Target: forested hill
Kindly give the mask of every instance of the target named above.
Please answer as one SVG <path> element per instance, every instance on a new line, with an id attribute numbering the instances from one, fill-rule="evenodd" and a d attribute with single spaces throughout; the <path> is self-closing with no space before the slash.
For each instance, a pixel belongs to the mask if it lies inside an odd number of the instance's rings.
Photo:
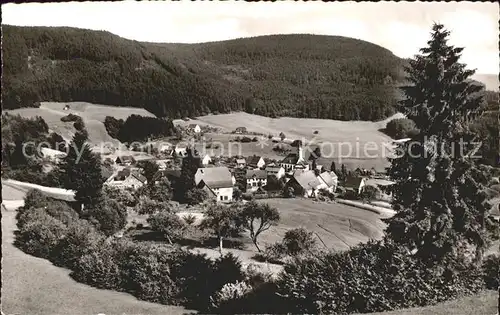
<path id="1" fill-rule="evenodd" d="M 159 116 L 180 117 L 245 110 L 268 116 L 287 116 L 321 118 L 377 120 L 392 114 L 397 92 L 396 86 L 402 79 L 402 60 L 380 46 L 359 40 L 336 36 L 300 35 L 276 35 L 198 44 L 163 44 L 145 43 L 124 39 L 110 33 L 72 28 L 3 26 L 3 89 L 2 98 L 4 109 L 31 106 L 38 101 L 85 101 L 109 105 L 142 107 Z"/>

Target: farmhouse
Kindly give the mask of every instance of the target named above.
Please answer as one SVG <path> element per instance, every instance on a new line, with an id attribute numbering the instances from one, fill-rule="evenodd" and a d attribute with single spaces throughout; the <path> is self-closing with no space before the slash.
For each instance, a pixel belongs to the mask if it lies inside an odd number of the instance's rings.
<path id="1" fill-rule="evenodd" d="M 121 165 L 132 165 L 134 162 L 135 164 L 135 160 L 132 156 L 128 155 L 121 155 L 123 156 L 119 156 L 115 159 L 115 163 Z"/>
<path id="2" fill-rule="evenodd" d="M 189 124 L 188 126 L 188 130 L 193 132 L 196 133 L 200 133 L 201 131 L 201 127 L 197 124 Z"/>
<path id="3" fill-rule="evenodd" d="M 171 154 L 174 147 L 171 144 L 163 143 L 158 146 L 158 152 L 165 154 Z"/>
<path id="4" fill-rule="evenodd" d="M 317 177 L 321 184 L 318 187 L 318 189 L 325 189 L 331 193 L 335 192 L 338 183 L 338 179 L 336 173 L 332 172 L 325 171 L 318 175 Z"/>
<path id="5" fill-rule="evenodd" d="M 41 154 L 43 158 L 46 158 L 53 162 L 58 163 L 59 163 L 61 159 L 65 158 L 67 154 L 58 150 L 56 150 L 48 148 L 43 147 L 42 149 L 41 147 Z"/>
<path id="6" fill-rule="evenodd" d="M 290 187 L 294 189 L 295 194 L 305 197 L 314 197 L 322 184 L 320 180 L 315 175 L 314 171 L 310 170 L 295 170 L 293 175 L 287 183 L 286 188 Z"/>
<path id="7" fill-rule="evenodd" d="M 281 166 L 267 166 L 266 168 L 267 176 L 274 176 L 279 179 L 285 176 L 285 169 Z"/>
<path id="8" fill-rule="evenodd" d="M 114 187 L 119 188 L 124 188 L 137 189 L 143 186 L 147 181 L 145 177 L 138 172 L 130 170 L 130 168 L 126 168 L 113 175 L 105 182 L 105 185 Z"/>
<path id="9" fill-rule="evenodd" d="M 236 163 L 238 168 L 245 168 L 246 166 L 246 160 L 243 158 L 239 159 L 236 159 Z"/>
<path id="10" fill-rule="evenodd" d="M 200 188 L 204 189 L 208 192 L 210 196 L 216 198 L 217 202 L 228 202 L 232 201 L 233 193 L 233 187 L 235 180 L 231 173 L 227 167 L 213 167 L 211 168 L 199 168 L 195 175 L 195 184 Z"/>
<path id="11" fill-rule="evenodd" d="M 259 168 L 259 169 L 265 166 L 265 162 L 263 158 L 260 156 L 252 155 L 254 156 L 249 157 L 247 164 L 250 168 L 254 168 L 255 169 Z"/>
<path id="12" fill-rule="evenodd" d="M 347 190 L 351 191 L 358 195 L 362 192 L 363 187 L 366 185 L 366 180 L 368 180 L 364 177 L 355 176 L 353 177 L 348 177 L 345 182 L 343 187 Z"/>
<path id="13" fill-rule="evenodd" d="M 183 157 L 187 156 L 187 145 L 177 144 L 174 149 L 174 153 L 178 156 Z"/>
<path id="14" fill-rule="evenodd" d="M 203 163 L 201 164 L 205 166 L 211 163 L 212 161 L 211 157 L 207 154 L 204 154 L 206 155 L 202 158 L 201 162 Z"/>
<path id="15" fill-rule="evenodd" d="M 260 187 L 266 186 L 267 184 L 267 172 L 263 170 L 255 169 L 257 170 L 247 170 L 246 174 L 247 190 L 248 191 L 255 191 Z"/>

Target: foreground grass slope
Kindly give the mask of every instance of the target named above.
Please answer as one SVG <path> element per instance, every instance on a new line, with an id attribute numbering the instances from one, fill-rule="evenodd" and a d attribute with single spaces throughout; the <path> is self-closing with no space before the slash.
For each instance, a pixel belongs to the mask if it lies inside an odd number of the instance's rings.
<path id="1" fill-rule="evenodd" d="M 131 295 L 124 293 L 98 289 L 74 281 L 69 275 L 69 270 L 57 267 L 47 260 L 28 255 L 13 245 L 14 233 L 16 229 L 15 208 L 7 206 L 7 209 L 2 203 L 2 251 L 3 255 L 2 264 L 2 311 L 6 314 L 71 314 L 78 315 L 97 314 L 101 313 L 110 315 L 115 314 L 145 314 L 158 315 L 169 314 L 178 315 L 183 314 L 187 311 L 180 307 L 169 306 L 141 301 Z M 14 201 L 22 201 L 25 191 L 8 186 L 2 185 L 2 200 L 14 205 Z"/>
<path id="2" fill-rule="evenodd" d="M 6 109 L 29 106 L 36 101 L 83 101 L 120 106 L 142 107 L 160 116 L 181 117 L 243 109 L 249 107 L 264 115 L 373 120 L 381 119 L 393 113 L 393 107 L 397 93 L 395 88 L 402 80 L 402 60 L 386 49 L 365 41 L 337 36 L 301 35 L 275 35 L 199 44 L 164 44 L 144 43 L 124 39 L 107 32 L 61 27 L 22 27 L 3 25 L 3 48 L 4 71 L 2 101 Z"/>

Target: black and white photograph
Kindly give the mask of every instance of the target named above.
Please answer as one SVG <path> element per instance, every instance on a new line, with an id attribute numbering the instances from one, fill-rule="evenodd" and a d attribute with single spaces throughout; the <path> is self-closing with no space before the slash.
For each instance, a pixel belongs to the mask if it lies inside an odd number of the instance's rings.
<path id="1" fill-rule="evenodd" d="M 500 203 L 499 6 L 497 2 L 315 1 L 92 1 L 86 2 L 2 3 L 1 139 L 2 315 L 352 314 L 395 315 L 500 315 Z"/>

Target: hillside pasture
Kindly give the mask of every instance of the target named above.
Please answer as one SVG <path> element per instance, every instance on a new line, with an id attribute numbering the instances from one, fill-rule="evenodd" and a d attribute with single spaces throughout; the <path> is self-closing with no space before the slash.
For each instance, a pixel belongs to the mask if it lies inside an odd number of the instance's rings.
<path id="1" fill-rule="evenodd" d="M 21 117 L 30 118 L 38 116 L 42 117 L 46 122 L 51 132 L 55 132 L 61 135 L 66 141 L 70 141 L 76 131 L 73 126 L 73 122 L 62 122 L 61 118 L 71 113 L 81 116 L 86 126 L 89 136 L 89 142 L 95 145 L 99 146 L 103 143 L 107 142 L 117 147 L 121 142 L 109 136 L 104 125 L 105 116 L 112 116 L 118 119 L 122 119 L 126 120 L 129 116 L 134 114 L 143 116 L 154 117 L 154 115 L 144 109 L 129 107 L 118 107 L 95 104 L 83 102 L 41 102 L 40 108 L 24 108 L 5 111 L 16 116 L 18 113 Z M 69 105 L 69 110 L 64 110 L 65 105 Z"/>
<path id="2" fill-rule="evenodd" d="M 209 125 L 220 129 L 225 132 L 230 132 L 239 127 L 246 127 L 248 131 L 278 137 L 282 131 L 286 137 L 285 142 L 289 143 L 294 140 L 301 140 L 306 144 L 310 143 L 321 146 L 324 156 L 316 162 L 328 168 L 333 160 L 338 164 L 344 163 L 350 169 L 360 167 L 369 169 L 373 167 L 380 171 L 384 170 L 388 165 L 387 157 L 391 155 L 392 147 L 392 139 L 381 131 L 391 119 L 404 117 L 400 113 L 384 120 L 376 122 L 358 121 L 345 121 L 322 119 L 313 119 L 284 117 L 275 119 L 241 112 L 236 112 L 230 114 L 212 115 L 197 117 L 196 119 L 187 121 L 179 120 L 173 122 L 178 125 L 185 126 L 189 124 Z M 246 156 L 256 154 L 271 158 L 279 157 L 271 148 L 276 144 L 270 140 L 266 140 L 268 145 L 262 148 L 255 143 L 241 143 L 242 155 Z M 206 138 L 212 137 L 214 141 L 220 141 L 224 144 L 237 135 L 222 135 L 225 137 L 217 137 L 207 133 Z"/>

